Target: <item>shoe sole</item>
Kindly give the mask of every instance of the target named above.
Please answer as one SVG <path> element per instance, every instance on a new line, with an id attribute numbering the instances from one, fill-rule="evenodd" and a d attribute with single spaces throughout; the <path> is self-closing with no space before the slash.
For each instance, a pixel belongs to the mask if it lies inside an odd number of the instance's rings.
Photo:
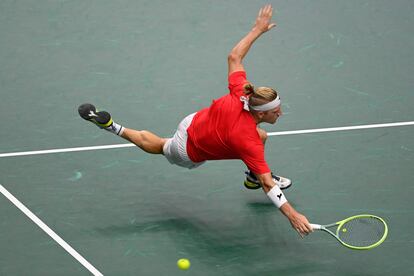
<path id="1" fill-rule="evenodd" d="M 93 119 L 91 118 L 90 117 L 90 111 L 94 111 L 92 112 L 96 113 L 96 107 L 94 105 L 87 103 L 83 104 L 78 107 L 78 112 L 81 117 L 86 120 L 90 121 Z"/>
<path id="2" fill-rule="evenodd" d="M 251 182 L 247 180 L 244 181 L 244 186 L 248 189 L 254 190 L 262 188 L 260 187 L 262 186 L 255 183 Z"/>
<path id="3" fill-rule="evenodd" d="M 113 121 L 110 114 L 108 112 L 104 111 L 99 112 L 94 105 L 87 103 L 83 104 L 78 107 L 78 112 L 81 118 L 82 118 L 93 123 L 99 127 L 102 128 L 106 128 L 112 125 Z M 96 117 L 92 117 L 91 119 L 90 113 L 91 115 L 91 111 L 96 114 L 100 116 Z"/>

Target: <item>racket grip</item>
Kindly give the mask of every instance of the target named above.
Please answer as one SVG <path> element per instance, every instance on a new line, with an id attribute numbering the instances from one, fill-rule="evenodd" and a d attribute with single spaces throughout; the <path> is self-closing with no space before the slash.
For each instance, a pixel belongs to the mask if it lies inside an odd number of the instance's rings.
<path id="1" fill-rule="evenodd" d="M 310 224 L 311 227 L 315 230 L 319 230 L 323 227 L 321 225 L 317 224 Z"/>

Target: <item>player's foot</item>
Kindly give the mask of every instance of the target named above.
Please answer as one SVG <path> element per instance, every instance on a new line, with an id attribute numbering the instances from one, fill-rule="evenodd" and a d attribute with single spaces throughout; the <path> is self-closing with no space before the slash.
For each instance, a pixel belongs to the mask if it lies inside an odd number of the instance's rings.
<path id="1" fill-rule="evenodd" d="M 78 108 L 79 115 L 84 119 L 93 123 L 99 127 L 102 128 L 107 128 L 111 126 L 113 122 L 111 116 L 108 112 L 104 111 L 97 111 L 97 110 L 94 105 L 87 103 L 80 105 Z"/>
<path id="2" fill-rule="evenodd" d="M 249 189 L 257 189 L 261 188 L 260 182 L 259 181 L 253 173 L 249 171 L 246 171 L 245 174 L 246 174 L 246 178 L 244 182 L 244 186 Z M 291 180 L 287 178 L 281 176 L 275 175 L 272 172 L 272 176 L 273 180 L 278 187 L 283 190 L 289 188 L 292 184 Z"/>
<path id="3" fill-rule="evenodd" d="M 94 105 L 87 103 L 80 105 L 78 109 L 79 115 L 84 119 L 91 122 L 99 127 L 119 136 L 122 136 L 123 130 L 124 132 L 124 127 L 118 124 L 113 121 L 111 116 L 108 112 L 104 111 L 97 111 Z"/>

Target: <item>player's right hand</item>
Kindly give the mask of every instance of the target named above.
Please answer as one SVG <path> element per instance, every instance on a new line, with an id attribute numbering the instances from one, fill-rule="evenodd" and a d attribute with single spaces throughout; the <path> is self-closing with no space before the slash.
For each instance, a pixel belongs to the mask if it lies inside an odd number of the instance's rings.
<path id="1" fill-rule="evenodd" d="M 292 226 L 298 233 L 302 238 L 306 235 L 313 231 L 313 229 L 310 225 L 309 222 L 305 216 L 297 212 L 294 212 L 288 217 L 290 222 Z"/>

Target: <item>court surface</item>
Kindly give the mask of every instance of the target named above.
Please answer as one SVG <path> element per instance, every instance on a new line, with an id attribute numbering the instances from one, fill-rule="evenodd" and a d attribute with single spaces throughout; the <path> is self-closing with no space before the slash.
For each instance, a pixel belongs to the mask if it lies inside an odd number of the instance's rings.
<path id="1" fill-rule="evenodd" d="M 0 92 L 1 96 L 0 183 L 4 189 L 0 198 L 0 275 L 91 275 L 90 270 L 33 222 L 5 196 L 5 189 L 22 203 L 95 269 L 95 275 L 209 275 L 413 275 L 414 187 L 414 125 L 270 136 L 266 145 L 266 158 L 275 173 L 290 177 L 295 184 L 285 194 L 292 205 L 314 223 L 330 223 L 355 214 L 370 213 L 383 217 L 389 225 L 389 237 L 380 247 L 367 251 L 355 251 L 344 248 L 325 233 L 313 233 L 302 240 L 261 190 L 251 191 L 243 187 L 245 165 L 236 160 L 210 162 L 192 171 L 170 165 L 163 157 L 147 155 L 133 147 L 112 148 L 15 156 L 23 152 L 125 144 L 126 142 L 81 120 L 77 113 L 77 105 L 89 101 L 111 112 L 116 121 L 130 128 L 148 129 L 162 136 L 170 136 L 184 116 L 210 104 L 211 100 L 227 93 L 227 53 L 250 29 L 262 1 L 37 1 L 0 1 Z M 414 5 L 412 1 L 299 1 L 273 1 L 277 28 L 259 38 L 244 61 L 248 78 L 254 84 L 275 87 L 281 92 L 284 115 L 276 125 L 262 125 L 266 130 L 275 134 L 286 131 L 371 125 L 414 121 L 413 47 Z M 188 272 L 178 270 L 176 260 L 187 257 L 193 264 Z"/>

